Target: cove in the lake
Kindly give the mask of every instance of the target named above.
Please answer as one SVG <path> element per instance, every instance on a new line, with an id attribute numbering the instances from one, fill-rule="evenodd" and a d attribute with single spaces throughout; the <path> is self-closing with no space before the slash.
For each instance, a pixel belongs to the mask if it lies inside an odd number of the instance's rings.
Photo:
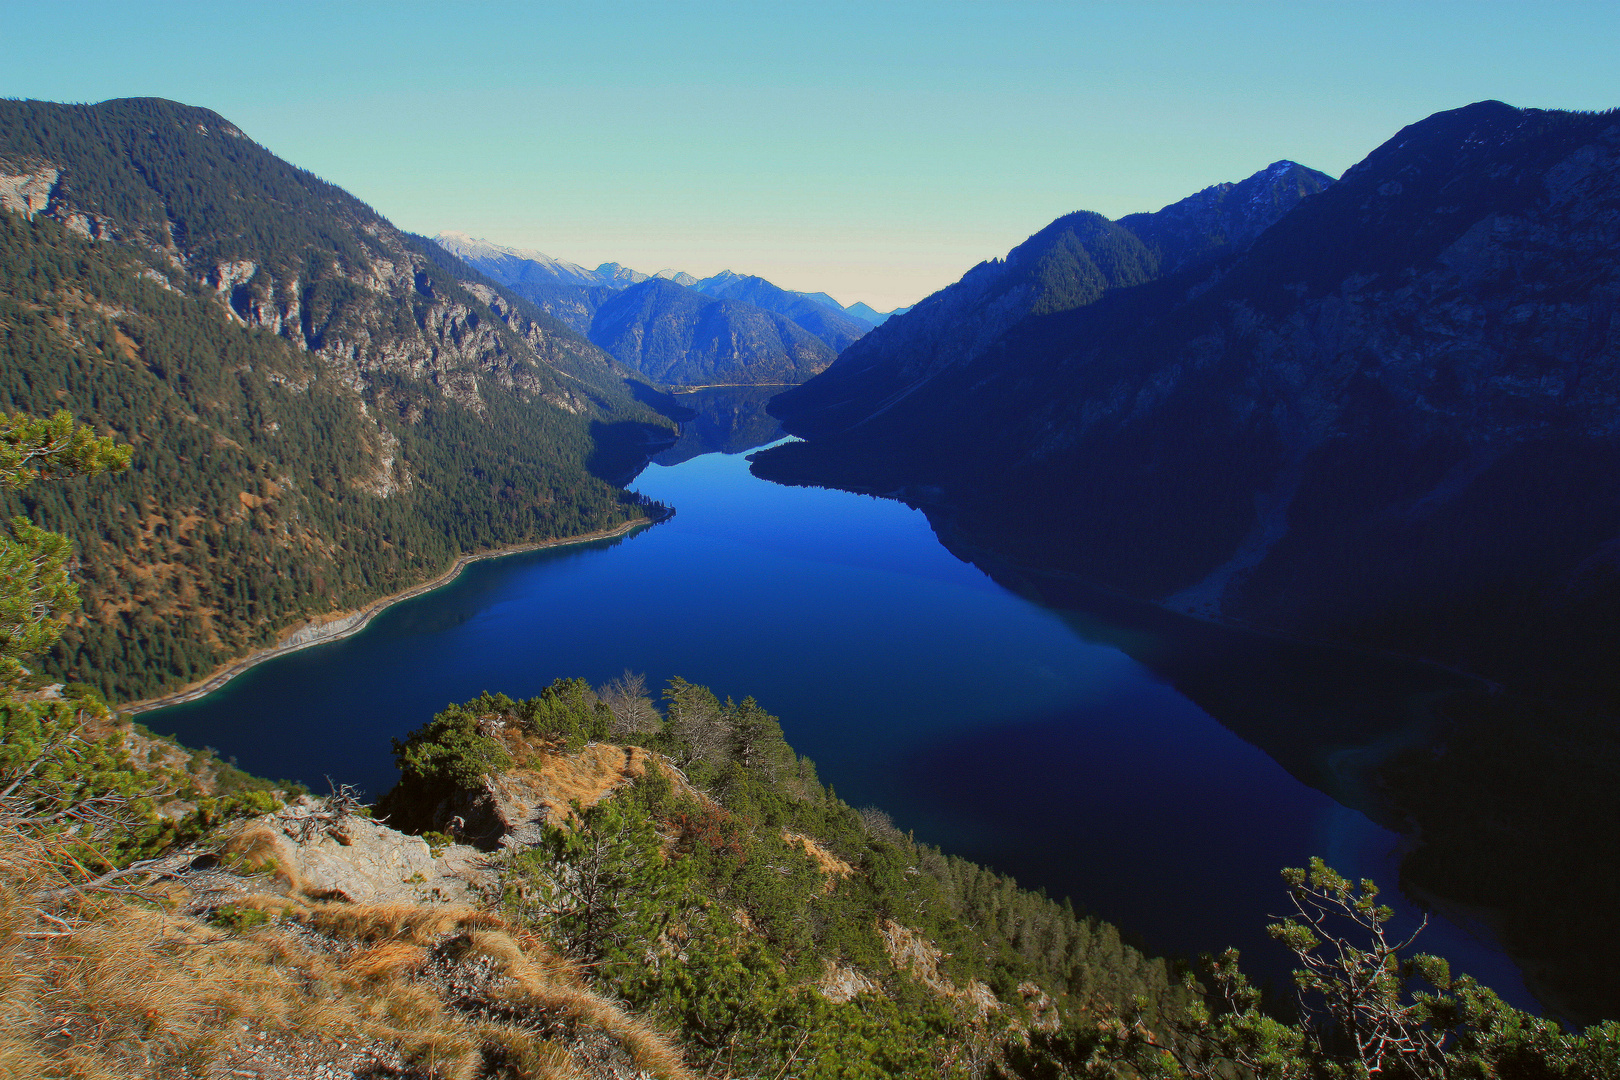
<path id="1" fill-rule="evenodd" d="M 1345 754 L 1408 733 L 1443 682 L 1433 670 L 1125 612 L 1048 583 L 1039 604 L 1006 589 L 941 545 L 923 514 L 898 503 L 826 489 L 781 487 L 752 477 L 743 458 L 716 452 L 687 457 L 690 443 L 647 469 L 633 486 L 678 510 L 674 518 L 629 538 L 473 563 L 453 584 L 385 610 L 360 635 L 268 661 L 201 700 L 142 716 L 150 727 L 235 758 L 244 769 L 325 789 L 328 777 L 379 794 L 394 780 L 388 745 L 445 706 L 488 690 L 528 697 L 561 675 L 603 682 L 627 669 L 644 672 L 653 687 L 676 675 L 737 698 L 752 695 L 781 719 L 788 738 L 847 802 L 880 806 L 919 838 L 995 868 L 1110 920 L 1154 950 L 1189 956 L 1236 944 L 1257 976 L 1283 985 L 1289 959 L 1262 928 L 1285 904 L 1277 871 L 1320 855 L 1349 874 L 1377 877 L 1394 893 L 1399 838 L 1334 798 Z M 1518 1004 L 1531 1005 L 1515 969 L 1501 954 L 1442 919 L 1423 941 Z"/>

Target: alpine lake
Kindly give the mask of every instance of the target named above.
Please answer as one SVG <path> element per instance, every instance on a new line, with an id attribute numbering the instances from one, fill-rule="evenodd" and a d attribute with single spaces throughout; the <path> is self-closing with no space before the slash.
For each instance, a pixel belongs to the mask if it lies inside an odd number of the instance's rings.
<path id="1" fill-rule="evenodd" d="M 699 416 L 630 486 L 677 509 L 673 518 L 621 538 L 473 562 L 450 584 L 382 611 L 362 633 L 263 662 L 202 699 L 141 715 L 148 728 L 215 750 L 255 774 L 300 781 L 318 793 L 347 782 L 376 798 L 394 782 L 390 740 L 424 724 L 437 710 L 487 691 L 531 697 L 558 677 L 582 676 L 596 686 L 627 671 L 644 673 L 653 693 L 675 675 L 738 699 L 751 696 L 779 718 L 789 741 L 848 803 L 885 809 L 900 829 L 1111 921 L 1145 950 L 1188 958 L 1236 945 L 1252 978 L 1286 990 L 1291 958 L 1263 929 L 1288 906 L 1278 870 L 1320 856 L 1349 877 L 1377 879 L 1398 911 L 1395 927 L 1411 929 L 1421 913 L 1396 889 L 1402 839 L 1362 814 L 1356 764 L 1423 732 L 1429 703 L 1455 686 L 1455 676 L 1422 665 L 1224 629 L 1059 582 L 1024 582 L 1015 592 L 947 549 L 924 514 L 901 503 L 827 489 L 780 486 L 751 476 L 743 452 L 782 436 L 761 409 L 769 391 L 714 389 L 680 396 Z M 1535 1008 L 1518 970 L 1483 932 L 1432 914 L 1416 948 L 1443 956 L 1520 1007 Z"/>

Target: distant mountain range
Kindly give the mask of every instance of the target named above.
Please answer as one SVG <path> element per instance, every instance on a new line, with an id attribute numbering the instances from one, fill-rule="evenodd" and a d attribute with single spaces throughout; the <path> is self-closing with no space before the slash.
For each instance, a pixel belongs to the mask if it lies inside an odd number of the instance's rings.
<path id="1" fill-rule="evenodd" d="M 889 494 L 924 507 L 946 541 L 1015 587 L 1070 580 L 1207 619 L 1425 657 L 1490 680 L 1500 692 L 1450 696 L 1411 746 L 1361 747 L 1334 767 L 1356 771 L 1367 811 L 1412 835 L 1402 886 L 1494 926 L 1544 998 L 1574 1017 L 1620 1016 L 1613 912 L 1620 909 L 1620 794 L 1613 782 L 1620 736 L 1620 164 L 1620 115 L 1548 112 L 1485 101 L 1405 127 L 1336 182 L 1287 161 L 1150 214 L 1109 221 L 1095 214 L 1069 215 L 854 343 L 822 375 L 773 399 L 771 411 L 804 440 L 758 454 L 754 470 L 770 478 Z"/>
<path id="2" fill-rule="evenodd" d="M 830 345 L 790 318 L 749 303 L 710 297 L 664 278 L 649 278 L 609 297 L 597 309 L 590 332 L 591 340 L 646 378 L 662 386 L 796 384 L 824 369 L 837 355 Z"/>
<path id="3" fill-rule="evenodd" d="M 475 239 L 463 233 L 443 232 L 433 238 L 437 244 L 476 268 L 508 286 L 533 283 L 574 285 L 583 287 L 612 286 L 616 283 L 614 273 L 624 270 L 615 264 L 605 264 L 596 271 L 562 260 L 554 259 L 537 250 L 506 247 Z M 645 275 L 636 275 L 634 280 L 643 280 Z"/>
<path id="4" fill-rule="evenodd" d="M 879 312 L 863 302 L 858 302 L 845 308 L 846 313 L 853 317 L 869 322 L 874 326 L 880 325 L 888 319 L 911 310 L 910 306 L 896 308 L 886 313 Z M 825 294 L 812 294 L 816 296 L 825 296 Z"/>
<path id="5" fill-rule="evenodd" d="M 508 247 L 472 237 L 465 233 L 445 231 L 433 238 L 434 242 L 493 278 L 509 285 L 536 283 L 595 287 L 621 288 L 655 277 L 671 280 L 682 285 L 694 285 L 698 280 L 691 275 L 671 269 L 662 270 L 653 275 L 643 274 L 613 262 L 603 263 L 593 271 L 573 263 L 552 258 L 538 250 Z"/>
<path id="6" fill-rule="evenodd" d="M 830 346 L 836 354 L 873 328 L 873 324 L 849 315 L 825 294 L 811 295 L 784 290 L 757 276 L 744 276 L 725 271 L 717 275 L 697 281 L 691 285 L 694 291 L 718 299 L 743 302 L 791 319 Z"/>
<path id="7" fill-rule="evenodd" d="M 844 307 L 826 293 L 793 293 L 759 277 L 725 272 L 703 279 L 668 268 L 650 276 L 610 262 L 593 271 L 531 250 L 502 246 L 450 231 L 433 238 L 442 248 L 558 317 L 652 381 L 668 381 L 678 374 L 690 384 L 721 382 L 766 384 L 801 381 L 824 368 L 842 350 L 895 313 L 879 313 L 863 303 Z M 612 305 L 600 324 L 601 310 L 619 295 L 655 279 L 665 281 L 726 305 L 707 307 L 699 319 L 697 301 L 666 289 L 645 290 Z M 804 335 L 820 340 L 825 350 L 806 344 Z"/>

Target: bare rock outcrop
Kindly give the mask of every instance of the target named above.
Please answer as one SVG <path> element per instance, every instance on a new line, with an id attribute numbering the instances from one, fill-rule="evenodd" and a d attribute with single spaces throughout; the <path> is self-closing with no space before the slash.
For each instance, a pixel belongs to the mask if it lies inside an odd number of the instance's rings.
<path id="1" fill-rule="evenodd" d="M 822 976 L 815 985 L 816 991 L 827 1000 L 839 1004 L 846 1003 L 863 994 L 881 994 L 881 987 L 858 969 L 847 963 L 829 960 L 825 962 Z"/>
<path id="2" fill-rule="evenodd" d="M 937 945 L 917 931 L 885 918 L 878 927 L 886 950 L 896 967 L 908 971 L 921 983 L 941 996 L 959 1002 L 980 1019 L 1001 1009 L 1002 1005 L 988 985 L 976 979 L 970 980 L 965 987 L 959 986 L 941 970 L 941 963 L 948 957 Z"/>
<path id="3" fill-rule="evenodd" d="M 396 787 L 379 804 L 393 821 L 412 831 L 439 831 L 484 851 L 533 846 L 541 841 L 545 827 L 566 823 L 573 815 L 575 806 L 587 810 L 621 787 L 636 780 L 654 761 L 676 787 L 703 802 L 708 798 L 690 787 L 685 778 L 664 759 L 639 747 L 623 747 L 606 743 L 592 743 L 570 753 L 553 748 L 513 748 L 516 765 L 485 776 L 475 785 L 423 788 Z"/>
<path id="4" fill-rule="evenodd" d="M 60 176 L 60 170 L 50 165 L 40 165 L 30 169 L 14 170 L 0 164 L 0 207 L 27 216 L 46 209 L 53 191 Z"/>
<path id="5" fill-rule="evenodd" d="M 304 798 L 275 813 L 252 820 L 238 831 L 229 848 L 267 866 L 271 861 L 290 886 L 308 896 L 362 903 L 471 902 L 492 889 L 494 878 L 481 851 L 464 844 L 450 844 L 435 848 L 421 837 L 407 835 L 360 814 L 336 812 L 327 801 Z"/>

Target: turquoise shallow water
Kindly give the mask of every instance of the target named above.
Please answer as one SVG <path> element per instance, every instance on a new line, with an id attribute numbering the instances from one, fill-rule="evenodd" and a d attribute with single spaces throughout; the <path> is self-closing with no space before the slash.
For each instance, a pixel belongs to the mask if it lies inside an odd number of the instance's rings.
<path id="1" fill-rule="evenodd" d="M 941 547 L 923 515 L 901 504 L 837 491 L 781 487 L 751 477 L 743 458 L 712 454 L 644 472 L 633 487 L 678 509 L 674 519 L 622 540 L 475 562 L 452 585 L 386 610 L 361 634 L 261 664 L 205 699 L 142 716 L 148 726 L 235 758 L 246 770 L 326 788 L 326 777 L 380 794 L 393 780 L 389 743 L 446 705 L 488 690 L 526 697 L 560 676 L 583 676 L 596 685 L 630 668 L 657 686 L 675 674 L 738 698 L 751 695 L 780 717 L 790 741 L 850 803 L 881 806 L 918 837 L 1005 871 L 1117 923 L 1152 949 L 1190 955 L 1238 944 L 1261 977 L 1284 978 L 1286 961 L 1261 928 L 1285 904 L 1276 871 L 1320 853 L 1349 873 L 1376 876 L 1394 891 L 1397 837 L 1308 784 L 1315 695 L 1265 696 L 1287 674 L 1231 672 L 1232 694 L 1199 675 L 1196 703 L 1177 688 L 1199 634 L 1135 652 L 1182 654 L 1156 672 L 1109 643 L 1124 633 L 1093 614 L 1053 610 L 1016 596 Z M 1510 997 L 1529 1005 L 1512 964 L 1455 927 L 1437 926 L 1426 942 Z M 1405 688 L 1391 686 L 1392 715 Z"/>

